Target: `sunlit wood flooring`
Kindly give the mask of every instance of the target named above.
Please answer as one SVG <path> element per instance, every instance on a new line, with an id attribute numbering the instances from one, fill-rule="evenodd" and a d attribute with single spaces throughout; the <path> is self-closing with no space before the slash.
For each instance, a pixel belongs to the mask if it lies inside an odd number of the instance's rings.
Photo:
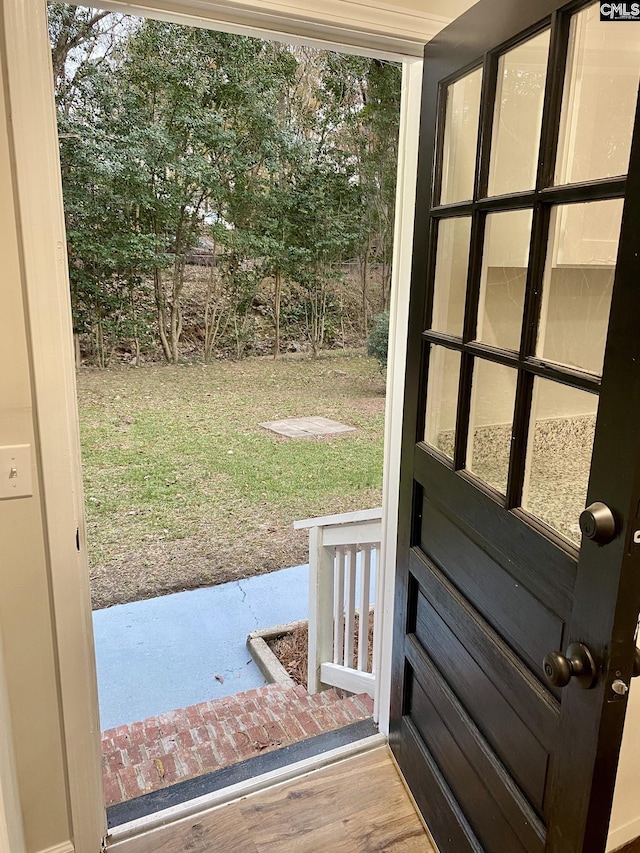
<path id="1" fill-rule="evenodd" d="M 202 818 L 193 818 L 114 845 L 118 853 L 276 853 L 372 853 L 379 850 L 388 853 L 436 853 L 407 793 L 387 747 L 382 747 L 324 768 L 218 808 Z"/>

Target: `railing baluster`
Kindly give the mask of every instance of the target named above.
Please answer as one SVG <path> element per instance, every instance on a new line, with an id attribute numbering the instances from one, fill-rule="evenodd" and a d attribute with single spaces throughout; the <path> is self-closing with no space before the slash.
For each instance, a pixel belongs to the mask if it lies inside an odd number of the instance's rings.
<path id="1" fill-rule="evenodd" d="M 333 654 L 333 662 L 337 664 L 343 664 L 344 644 L 344 605 L 345 573 L 345 547 L 336 546 L 335 567 L 334 602 L 334 631 Z"/>
<path id="2" fill-rule="evenodd" d="M 353 667 L 354 661 L 355 610 L 356 570 L 357 546 L 347 546 L 346 552 L 348 557 L 347 564 L 346 587 L 345 618 L 345 635 L 344 666 Z"/>
<path id="3" fill-rule="evenodd" d="M 355 613 L 355 589 L 354 585 L 356 561 L 353 546 L 345 546 L 345 635 L 344 656 L 342 662 L 344 666 L 353 666 L 353 655 L 354 617 L 351 613 Z"/>
<path id="4" fill-rule="evenodd" d="M 357 669 L 363 671 L 368 671 L 369 631 L 370 581 L 371 555 L 371 546 L 367 545 L 362 547 L 361 557 L 359 627 L 358 654 Z"/>
<path id="5" fill-rule="evenodd" d="M 378 671 L 380 647 L 382 638 L 379 633 L 382 626 L 382 573 L 380 569 L 381 549 L 381 545 L 374 545 L 373 550 L 375 559 L 374 612 L 373 642 L 372 665 L 371 672 L 375 675 Z"/>

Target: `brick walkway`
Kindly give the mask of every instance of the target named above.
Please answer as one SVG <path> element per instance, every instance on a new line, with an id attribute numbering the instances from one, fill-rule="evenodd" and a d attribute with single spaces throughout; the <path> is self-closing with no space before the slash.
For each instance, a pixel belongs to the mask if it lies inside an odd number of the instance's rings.
<path id="1" fill-rule="evenodd" d="M 302 686 L 289 687 L 270 684 L 237 695 L 199 704 L 105 731 L 102 736 L 103 774 L 106 805 L 109 806 L 202 774 L 220 769 L 246 759 L 371 716 L 374 702 L 365 694 L 341 699 L 333 689 L 310 696 Z"/>

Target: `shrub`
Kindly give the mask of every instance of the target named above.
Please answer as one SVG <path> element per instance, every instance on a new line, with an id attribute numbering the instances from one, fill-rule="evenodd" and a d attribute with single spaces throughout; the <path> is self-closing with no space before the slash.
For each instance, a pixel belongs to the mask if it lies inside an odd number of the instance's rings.
<path id="1" fill-rule="evenodd" d="M 387 366 L 388 350 L 389 324 L 389 312 L 387 311 L 373 317 L 371 330 L 367 339 L 367 354 L 376 358 L 380 366 L 381 371 L 384 372 Z"/>

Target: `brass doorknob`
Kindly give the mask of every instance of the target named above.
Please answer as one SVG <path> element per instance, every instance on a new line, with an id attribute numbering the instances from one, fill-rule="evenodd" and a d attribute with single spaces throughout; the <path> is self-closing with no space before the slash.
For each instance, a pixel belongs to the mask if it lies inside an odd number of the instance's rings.
<path id="1" fill-rule="evenodd" d="M 556 651 L 552 651 L 545 656 L 543 663 L 543 672 L 548 682 L 552 685 L 558 687 L 565 687 L 573 677 L 581 689 L 590 689 L 597 679 L 597 670 L 595 662 L 588 648 L 580 643 L 572 643 L 567 649 L 566 655 Z"/>

